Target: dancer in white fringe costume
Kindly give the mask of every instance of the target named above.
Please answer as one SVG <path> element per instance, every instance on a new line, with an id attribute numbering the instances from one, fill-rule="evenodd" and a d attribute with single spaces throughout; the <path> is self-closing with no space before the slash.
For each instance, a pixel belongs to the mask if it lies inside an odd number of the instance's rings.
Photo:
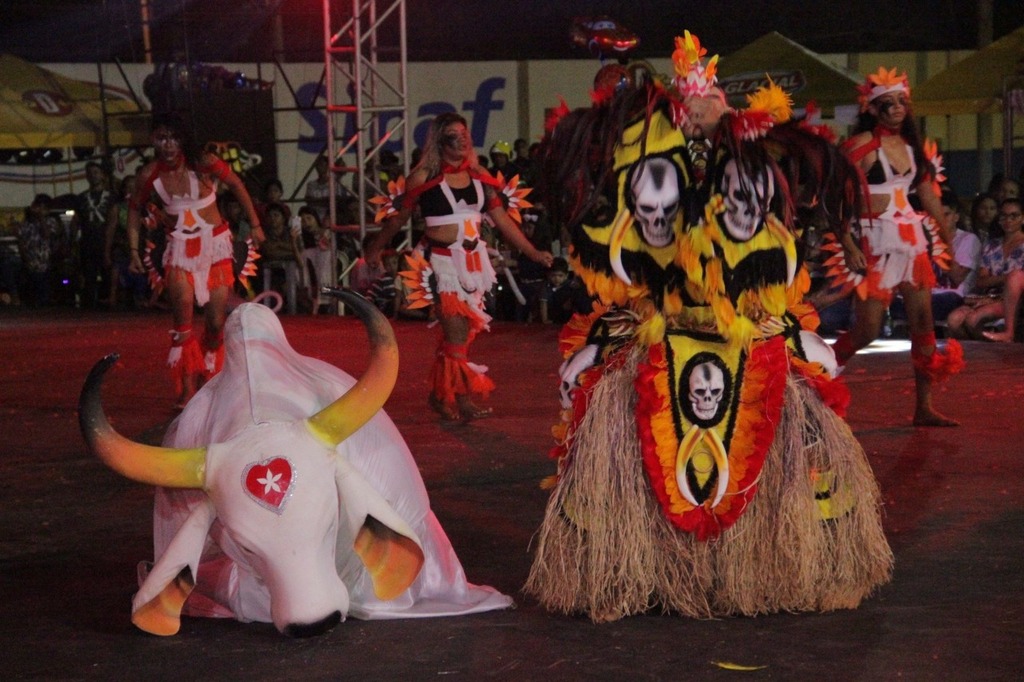
<path id="1" fill-rule="evenodd" d="M 468 361 L 468 350 L 477 333 L 489 328 L 490 317 L 484 309 L 484 298 L 497 281 L 480 228 L 486 214 L 504 238 L 530 259 L 549 267 L 554 256 L 533 246 L 519 228 L 519 208 L 531 206 L 522 199 L 530 190 L 518 189 L 518 175 L 505 184 L 500 173 L 496 179 L 478 164 L 465 119 L 450 111 L 434 118 L 421 162 L 411 171 L 407 186 L 402 178 L 389 189 L 391 196 L 372 200 L 383 205 L 376 217 L 383 229 L 365 251 L 366 263 L 379 266 L 381 252 L 418 206 L 425 220 L 426 231 L 404 280 L 410 288 L 410 308 L 433 304 L 442 333 L 431 375 L 430 407 L 446 421 L 483 419 L 492 413 L 492 408 L 480 406 L 475 400 L 488 395 L 495 385 L 486 373 L 488 367 Z"/>
<path id="2" fill-rule="evenodd" d="M 921 427 L 950 427 L 959 424 L 936 410 L 932 398 L 932 385 L 963 369 L 963 349 L 951 338 L 941 350 L 936 341 L 930 291 L 936 282 L 933 263 L 946 270 L 950 260 L 949 249 L 955 230 L 943 213 L 940 199 L 941 159 L 934 144 L 920 140 L 910 107 L 910 90 L 906 76 L 880 66 L 859 88 L 861 111 L 854 134 L 843 146 L 850 160 L 863 171 L 868 201 L 855 230 L 846 230 L 840 237 L 841 257 L 831 259 L 838 283 L 850 289 L 856 281 L 854 328 L 837 339 L 833 349 L 841 365 L 877 337 L 895 291 L 900 293 L 906 310 L 915 380 L 915 409 L 912 424 Z M 924 210 L 918 211 L 910 201 L 912 193 Z M 837 246 L 825 245 L 839 256 Z"/>
<path id="3" fill-rule="evenodd" d="M 152 123 L 152 139 L 157 157 L 141 169 L 134 194 L 130 197 L 127 219 L 131 272 L 145 273 L 143 254 L 150 260 L 150 250 L 142 240 L 143 215 L 148 212 L 158 224 L 154 228 L 167 231 L 167 243 L 162 262 L 165 273 L 162 280 L 151 270 L 151 281 L 167 284 L 174 324 L 167 363 L 171 370 L 177 396 L 176 408 L 183 409 L 201 384 L 219 371 L 223 363 L 223 327 L 227 312 L 227 302 L 235 280 L 233 243 L 229 228 L 217 205 L 217 189 L 222 182 L 239 201 L 251 224 L 248 259 L 241 269 L 241 277 L 255 274 L 255 250 L 265 237 L 250 196 L 241 180 L 225 162 L 210 153 L 198 150 L 184 121 L 176 114 L 155 114 Z M 204 309 L 204 327 L 201 341 L 193 331 L 193 312 L 196 305 Z"/>

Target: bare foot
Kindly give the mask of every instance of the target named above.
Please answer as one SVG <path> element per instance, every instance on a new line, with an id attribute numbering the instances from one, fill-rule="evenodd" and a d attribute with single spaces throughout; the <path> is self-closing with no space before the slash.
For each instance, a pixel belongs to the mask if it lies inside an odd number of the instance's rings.
<path id="1" fill-rule="evenodd" d="M 1010 331 L 994 332 L 985 331 L 983 334 L 984 338 L 990 341 L 1004 343 L 1008 343 L 1013 341 L 1013 336 Z"/>
<path id="2" fill-rule="evenodd" d="M 441 416 L 444 421 L 455 421 L 459 420 L 460 416 L 454 405 L 447 404 L 441 399 L 431 394 L 428 400 L 430 407 Z"/>
<path id="3" fill-rule="evenodd" d="M 473 420 L 485 418 L 493 414 L 493 408 L 489 407 L 479 407 L 470 400 L 465 398 L 458 399 L 458 410 L 463 420 L 467 422 Z"/>
<path id="4" fill-rule="evenodd" d="M 952 427 L 959 426 L 959 422 L 955 420 L 948 418 L 932 410 L 919 410 L 914 414 L 913 425 L 916 427 Z"/>

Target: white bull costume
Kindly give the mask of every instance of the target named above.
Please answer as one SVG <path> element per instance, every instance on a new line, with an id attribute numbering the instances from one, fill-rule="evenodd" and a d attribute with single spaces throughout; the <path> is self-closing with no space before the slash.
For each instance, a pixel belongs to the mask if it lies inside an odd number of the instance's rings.
<path id="1" fill-rule="evenodd" d="M 281 633 L 300 637 L 322 633 L 348 616 L 370 619 L 456 615 L 510 607 L 511 599 L 490 588 L 469 584 L 453 548 L 429 506 L 428 497 L 412 455 L 390 418 L 381 409 L 397 378 L 397 348 L 392 329 L 374 307 L 347 293 L 345 297 L 367 323 L 373 350 L 369 368 L 359 381 L 330 364 L 298 354 L 288 343 L 276 315 L 262 305 L 244 304 L 227 319 L 225 368 L 200 391 L 168 429 L 162 448 L 135 443 L 114 432 L 103 413 L 99 396 L 103 373 L 118 359 L 114 354 L 97 363 L 85 384 L 80 401 L 80 426 L 90 447 L 112 468 L 131 479 L 157 486 L 154 527 L 155 565 L 140 564 L 140 589 L 133 601 L 132 622 L 146 632 L 168 636 L 179 631 L 181 614 L 273 623 Z"/>

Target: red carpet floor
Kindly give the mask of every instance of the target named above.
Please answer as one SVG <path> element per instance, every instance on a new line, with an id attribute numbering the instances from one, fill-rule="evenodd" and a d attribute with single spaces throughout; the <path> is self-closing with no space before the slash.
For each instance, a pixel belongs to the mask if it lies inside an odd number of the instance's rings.
<path id="1" fill-rule="evenodd" d="M 496 417 L 467 425 L 442 425 L 426 406 L 427 374 L 437 332 L 413 321 L 396 324 L 401 356 L 399 385 L 386 406 L 417 458 L 434 506 L 472 582 L 490 584 L 517 598 L 517 610 L 461 618 L 343 623 L 320 639 L 289 640 L 267 625 L 188 618 L 175 638 L 155 638 L 135 631 L 128 620 L 137 561 L 151 558 L 151 490 L 117 476 L 88 454 L 77 428 L 77 395 L 92 363 L 114 350 L 123 357 L 106 381 L 103 403 L 119 431 L 157 442 L 173 414 L 170 384 L 163 372 L 170 319 L 167 313 L 83 313 L 51 310 L 37 315 L 0 309 L 0 476 L 0 638 L 3 648 L 0 679 L 370 680 L 642 680 L 724 679 L 746 674 L 753 679 L 906 680 L 1015 680 L 1024 674 L 1024 345 L 965 344 L 968 369 L 937 391 L 937 407 L 964 423 L 956 429 L 912 429 L 912 379 L 907 349 L 857 356 L 846 371 L 853 398 L 849 419 L 875 470 L 885 498 L 885 526 L 897 559 L 894 580 L 855 611 L 699 621 L 653 614 L 602 625 L 546 613 L 519 591 L 529 570 L 531 537 L 540 523 L 546 496 L 537 483 L 554 469 L 547 456 L 557 409 L 556 328 L 500 323 L 474 345 L 473 359 L 488 364 L 498 387 L 491 400 Z M 368 357 L 365 335 L 355 319 L 284 317 L 284 328 L 295 348 L 359 375 Z M 763 667 L 749 674 L 723 669 L 715 661 Z"/>

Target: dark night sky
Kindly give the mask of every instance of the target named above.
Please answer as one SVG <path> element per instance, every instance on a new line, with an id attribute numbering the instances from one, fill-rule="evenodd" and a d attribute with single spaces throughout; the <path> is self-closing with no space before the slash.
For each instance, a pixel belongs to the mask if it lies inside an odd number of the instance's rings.
<path id="1" fill-rule="evenodd" d="M 688 27 L 714 52 L 728 54 L 772 29 L 820 53 L 916 50 L 971 49 L 977 46 L 978 3 L 958 0 L 900 0 L 742 1 L 639 0 L 586 2 L 578 0 L 407 0 L 409 59 L 415 61 L 444 61 L 585 58 L 589 55 L 569 42 L 568 31 L 573 16 L 607 14 L 624 24 L 642 38 L 636 57 L 669 56 L 673 37 Z M 273 59 L 272 16 L 280 11 L 284 33 L 283 61 L 319 61 L 322 57 L 322 4 L 320 0 L 148 0 L 153 15 L 152 40 L 155 61 L 166 61 L 174 49 L 187 48 L 191 60 L 204 62 L 263 61 Z M 2 0 L 5 17 L 0 33 L 2 50 L 35 62 L 144 61 L 137 0 Z M 1024 24 L 1024 3 L 1020 0 L 992 0 L 994 39 Z M 349 0 L 332 0 L 336 13 L 351 6 Z"/>

